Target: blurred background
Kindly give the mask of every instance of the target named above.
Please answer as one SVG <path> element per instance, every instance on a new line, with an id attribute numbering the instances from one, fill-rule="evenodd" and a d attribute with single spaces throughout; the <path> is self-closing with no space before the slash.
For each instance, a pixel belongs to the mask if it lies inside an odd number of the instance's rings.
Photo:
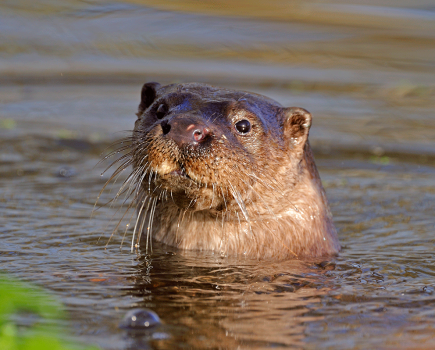
<path id="1" fill-rule="evenodd" d="M 34 282 L 53 292 L 62 301 L 72 320 L 64 326 L 72 330 L 74 338 L 109 349 L 134 348 L 268 348 L 377 348 L 388 349 L 433 348 L 435 344 L 433 295 L 435 286 L 434 216 L 435 202 L 435 2 L 431 0 L 331 0 L 207 1 L 181 0 L 153 1 L 5 0 L 0 3 L 0 222 L 0 269 L 20 279 Z M 195 81 L 265 94 L 286 106 L 304 107 L 314 115 L 310 138 L 344 248 L 332 272 L 314 265 L 273 264 L 266 267 L 256 262 L 223 262 L 216 257 L 179 254 L 169 259 L 166 248 L 156 248 L 153 257 L 128 253 L 128 243 L 119 251 L 125 227 L 116 230 L 108 246 L 104 249 L 122 211 L 120 203 L 97 210 L 94 220 L 88 220 L 99 192 L 111 171 L 100 177 L 105 165 L 97 165 L 106 147 L 132 130 L 142 84 L 151 81 L 170 83 Z M 117 324 L 127 310 L 140 306 L 154 309 L 169 328 L 136 342 L 117 329 Z M 103 202 L 114 196 L 110 192 L 102 197 Z"/>
<path id="2" fill-rule="evenodd" d="M 434 125 L 432 114 L 435 102 L 434 72 L 435 56 L 435 4 L 432 0 L 408 1 L 403 0 L 361 1 L 231 1 L 55 1 L 36 1 L 2 1 L 0 19 L 0 74 L 2 94 L 1 118 L 15 121 L 17 129 L 46 132 L 60 128 L 79 133 L 84 137 L 112 137 L 109 133 L 131 128 L 133 114 L 138 103 L 138 92 L 142 83 L 153 80 L 165 83 L 196 81 L 258 91 L 268 94 L 283 104 L 303 106 L 314 114 L 313 143 L 323 143 L 324 149 L 334 148 L 372 152 L 378 155 L 386 151 L 393 152 L 434 155 L 433 139 Z M 104 127 L 96 121 L 105 119 Z M 8 127 L 12 121 L 2 121 Z M 93 104 L 92 112 L 86 109 Z"/>

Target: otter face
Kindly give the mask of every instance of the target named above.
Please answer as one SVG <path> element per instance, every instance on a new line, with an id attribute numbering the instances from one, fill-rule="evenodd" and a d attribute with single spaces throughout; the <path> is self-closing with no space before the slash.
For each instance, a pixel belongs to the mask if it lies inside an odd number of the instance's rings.
<path id="1" fill-rule="evenodd" d="M 134 155 L 134 168 L 141 173 L 142 187 L 146 194 L 156 197 L 162 196 L 169 197 L 181 208 L 200 210 L 206 209 L 225 210 L 233 204 L 237 205 L 236 197 L 246 198 L 251 190 L 254 183 L 264 176 L 270 177 L 270 164 L 272 160 L 276 162 L 277 149 L 284 149 L 285 145 L 278 131 L 280 127 L 277 115 L 283 110 L 279 104 L 271 100 L 250 94 L 220 89 L 201 84 L 184 84 L 162 87 L 156 83 L 147 83 L 142 90 L 142 98 L 133 135 L 133 141 L 136 151 Z"/>

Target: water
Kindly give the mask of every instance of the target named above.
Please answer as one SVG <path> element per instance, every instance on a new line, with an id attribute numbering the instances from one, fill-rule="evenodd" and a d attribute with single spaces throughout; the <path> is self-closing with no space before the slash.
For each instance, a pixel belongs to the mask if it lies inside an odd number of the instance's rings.
<path id="1" fill-rule="evenodd" d="M 434 248 L 435 170 L 435 83 L 435 10 L 432 2 L 385 1 L 364 5 L 354 2 L 303 2 L 241 3 L 230 8 L 186 2 L 166 2 L 162 8 L 147 7 L 137 2 L 66 1 L 61 3 L 47 0 L 37 4 L 23 0 L 0 4 L 0 233 L 0 270 L 40 285 L 54 293 L 63 303 L 71 319 L 64 325 L 79 342 L 96 344 L 105 349 L 203 349 L 326 348 L 432 349 L 435 345 L 435 252 Z M 110 174 L 100 175 L 107 164 L 97 164 L 106 148 L 133 128 L 141 84 L 153 80 L 161 82 L 198 81 L 263 93 L 287 106 L 296 105 L 312 111 L 314 123 L 310 138 L 344 250 L 333 261 L 299 261 L 269 262 L 182 251 L 155 243 L 152 255 L 129 252 L 130 229 L 120 250 L 125 228 L 117 230 L 108 241 L 122 212 L 121 203 L 99 208 L 90 220 L 96 197 Z M 135 308 L 148 308 L 157 313 L 163 323 L 156 330 L 138 335 L 117 327 L 127 312 Z M 101 200 L 110 201 L 116 186 L 103 194 Z"/>

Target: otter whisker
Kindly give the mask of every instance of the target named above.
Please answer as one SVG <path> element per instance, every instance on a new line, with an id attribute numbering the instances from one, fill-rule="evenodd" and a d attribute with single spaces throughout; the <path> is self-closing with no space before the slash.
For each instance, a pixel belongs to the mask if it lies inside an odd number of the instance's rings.
<path id="1" fill-rule="evenodd" d="M 106 188 L 109 183 L 113 182 L 114 185 L 121 174 L 114 174 L 105 184 L 103 187 L 103 189 L 101 190 L 96 202 L 95 205 L 97 204 L 100 197 L 102 193 Z M 117 199 L 119 195 L 116 195 L 115 198 L 107 203 L 111 203 L 113 202 Z M 120 193 L 123 191 L 121 190 L 117 192 Z M 109 194 L 111 192 L 110 190 Z"/>
<path id="2" fill-rule="evenodd" d="M 129 140 L 128 140 L 125 139 L 118 142 L 113 143 L 113 144 L 106 148 L 106 150 L 102 153 L 105 153 L 107 149 L 116 145 L 117 144 L 124 144 L 125 142 L 125 145 L 118 147 L 112 151 L 108 153 L 101 159 L 97 165 L 102 162 L 116 155 L 131 149 L 135 146 L 134 145 L 131 139 Z"/>
<path id="3" fill-rule="evenodd" d="M 137 168 L 128 175 L 128 176 L 124 181 L 122 185 L 119 190 L 115 196 L 115 198 L 118 198 L 124 191 L 125 190 L 130 193 L 132 193 L 131 186 L 134 185 L 135 185 L 138 175 L 142 173 L 144 169 L 142 168 Z M 128 184 L 128 189 L 127 187 Z"/>
<path id="4" fill-rule="evenodd" d="M 143 230 L 147 216 L 149 213 L 149 209 L 152 201 L 151 200 L 152 197 L 150 196 L 146 196 L 147 200 L 147 206 L 144 212 L 143 211 L 143 215 L 139 215 L 138 213 L 138 217 L 142 216 L 141 221 L 140 228 L 139 226 L 137 242 L 139 245 L 141 240 Z"/>
<path id="5" fill-rule="evenodd" d="M 124 166 L 122 164 L 121 167 L 116 170 L 114 174 L 107 180 L 102 189 L 99 193 L 97 197 L 97 199 L 94 205 L 94 209 L 98 202 L 101 195 L 104 191 L 108 185 L 108 184 L 112 182 L 112 181 L 119 173 L 127 168 L 127 166 L 125 166 L 120 172 L 119 169 Z"/>
<path id="6" fill-rule="evenodd" d="M 137 213 L 137 217 L 133 233 L 131 245 L 131 252 L 133 252 L 134 244 L 134 240 L 136 232 L 138 225 L 138 221 L 140 220 L 142 213 L 143 207 L 144 209 L 145 203 L 149 201 L 147 201 L 148 197 L 145 197 L 143 200 L 142 206 L 140 208 L 139 212 Z"/>
<path id="7" fill-rule="evenodd" d="M 233 198 L 234 198 L 246 220 L 247 221 L 249 222 L 249 216 L 244 202 L 239 192 L 235 190 L 235 189 L 230 182 L 229 184 Z"/>
<path id="8" fill-rule="evenodd" d="M 238 98 L 237 102 L 239 102 L 246 97 L 249 93 L 247 91 L 246 93 L 241 95 L 240 98 Z"/>
<path id="9" fill-rule="evenodd" d="M 153 174 L 153 170 L 151 167 L 150 171 L 148 185 L 148 190 L 150 193 L 151 189 L 151 181 Z"/>
<path id="10" fill-rule="evenodd" d="M 126 145 L 121 147 L 117 147 L 115 150 L 110 152 L 103 157 L 96 165 L 97 166 L 109 158 L 119 153 L 120 150 L 122 152 L 132 147 L 132 142 L 133 138 L 134 137 L 130 136 L 119 140 L 112 143 L 103 150 L 102 154 L 105 154 L 108 149 L 120 144 L 126 143 Z"/>
<path id="11" fill-rule="evenodd" d="M 220 115 L 221 114 L 216 113 L 214 113 L 210 116 L 211 123 L 215 123 L 215 122 Z M 216 118 L 212 120 L 211 119 L 215 114 L 216 114 Z"/>
<path id="12" fill-rule="evenodd" d="M 176 204 L 175 201 L 173 197 L 173 192 L 171 188 L 170 192 L 171 198 L 173 203 Z"/>
<path id="13" fill-rule="evenodd" d="M 122 192 L 118 192 L 114 199 L 113 198 L 113 202 L 117 200 L 122 194 L 125 194 L 125 196 L 121 204 L 120 209 L 123 207 L 128 200 L 129 199 L 133 196 L 132 200 L 132 204 L 138 198 L 138 194 L 134 192 L 132 188 L 131 188 L 133 183 L 130 183 L 128 188 L 125 188 Z"/>
<path id="14" fill-rule="evenodd" d="M 134 210 L 132 214 L 130 217 L 128 224 L 127 223 L 126 228 L 125 230 L 121 241 L 120 248 L 122 248 L 127 232 L 128 228 L 129 228 L 134 215 Z"/>
<path id="15" fill-rule="evenodd" d="M 113 176 L 114 176 L 125 169 L 129 165 L 131 165 L 133 160 L 132 155 L 133 157 L 134 150 L 131 150 L 131 151 L 125 154 L 119 158 L 113 161 L 110 165 L 105 168 L 101 174 L 105 174 L 108 170 L 116 164 L 121 162 L 125 162 L 118 166 L 118 167 L 112 175 Z"/>
<path id="16" fill-rule="evenodd" d="M 109 238 L 108 242 L 106 243 L 105 247 L 106 249 L 109 243 L 110 243 L 111 239 L 119 227 L 126 214 L 127 214 L 129 210 L 133 205 L 131 202 L 129 206 L 121 218 L 118 222 L 118 223 L 112 232 L 110 237 Z"/>
<path id="17" fill-rule="evenodd" d="M 94 205 L 91 216 L 92 218 L 93 213 L 97 210 L 101 208 L 101 207 L 110 203 L 111 208 L 113 204 L 116 200 L 116 197 L 112 199 L 106 203 L 102 205 L 97 208 L 96 207 L 98 203 L 100 197 L 102 193 L 106 187 L 108 185 L 109 181 L 107 181 L 104 186 L 102 190 L 100 192 Z M 119 220 L 118 224 L 112 232 L 112 233 L 106 246 L 107 248 L 107 244 L 110 242 L 111 238 L 116 230 L 117 230 L 120 224 L 126 213 L 125 213 L 121 219 Z M 113 216 L 114 217 L 119 211 L 122 207 L 124 205 L 121 205 L 121 207 L 117 209 Z M 130 209 L 133 204 L 132 202 L 126 212 Z M 110 220 L 106 227 L 110 224 L 112 220 Z M 99 243 L 99 241 L 101 237 L 101 235 L 98 240 Z"/>
<path id="18" fill-rule="evenodd" d="M 178 214 L 177 225 L 175 233 L 175 242 L 177 243 L 179 242 L 178 238 L 178 234 L 180 226 L 181 219 L 183 211 L 180 209 L 179 208 L 177 212 Z M 184 217 L 184 214 L 183 215 Z"/>
<path id="19" fill-rule="evenodd" d="M 149 221 L 148 227 L 147 228 L 146 247 L 146 251 L 148 254 L 148 242 L 150 245 L 150 249 L 152 252 L 152 239 L 151 235 L 154 217 L 155 210 L 157 201 L 157 197 L 155 197 L 152 204 L 151 211 L 149 215 L 150 216 Z"/>
<path id="20" fill-rule="evenodd" d="M 222 197 L 224 202 L 225 210 L 229 209 L 227 207 L 227 203 L 225 197 L 225 193 L 224 195 L 223 189 L 221 186 L 220 188 L 222 195 Z"/>
<path id="21" fill-rule="evenodd" d="M 114 215 L 120 210 L 121 210 L 124 205 L 133 192 L 131 186 L 136 180 L 138 175 L 143 169 L 140 168 L 133 170 L 124 182 L 120 189 L 115 196 L 115 197 L 108 202 L 112 206 L 122 193 L 126 193 L 126 197 L 120 207 L 116 211 Z M 97 202 L 101 194 L 110 182 L 114 180 L 116 181 L 122 171 L 123 171 L 132 163 L 130 159 L 128 159 L 119 166 L 106 183 L 103 188 L 98 197 Z M 137 196 L 134 196 L 133 201 L 129 205 L 113 231 L 106 245 L 106 248 L 114 234 L 119 227 L 125 216 L 128 212 L 134 205 L 134 200 Z M 124 233 L 123 238 L 121 242 L 121 247 L 124 240 L 126 232 L 130 223 L 134 213 L 133 213 L 131 217 Z M 118 162 L 113 162 L 112 165 L 117 163 Z M 129 184 L 129 188 L 125 187 Z"/>
<path id="22" fill-rule="evenodd" d="M 193 205 L 192 204 L 196 203 L 197 199 L 196 197 L 194 198 L 192 198 L 192 199 L 189 204 L 188 203 L 187 209 L 191 208 Z"/>
<path id="23" fill-rule="evenodd" d="M 132 183 L 131 190 L 132 193 L 136 193 L 137 196 L 141 190 L 143 182 L 148 173 L 148 171 L 150 168 L 150 167 L 147 162 L 140 169 L 139 167 L 140 170 Z"/>

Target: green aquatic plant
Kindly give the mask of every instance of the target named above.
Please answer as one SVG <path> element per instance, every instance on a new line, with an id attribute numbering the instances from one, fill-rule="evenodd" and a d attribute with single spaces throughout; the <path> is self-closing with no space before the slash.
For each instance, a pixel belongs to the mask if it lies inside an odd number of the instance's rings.
<path id="1" fill-rule="evenodd" d="M 59 321 L 65 318 L 62 304 L 42 289 L 33 285 L 25 283 L 0 275 L 0 349 L 5 350 L 77 350 L 81 349 L 88 350 L 94 350 L 98 347 L 86 347 L 75 344 L 65 340 L 66 335 L 63 329 L 59 325 Z"/>

